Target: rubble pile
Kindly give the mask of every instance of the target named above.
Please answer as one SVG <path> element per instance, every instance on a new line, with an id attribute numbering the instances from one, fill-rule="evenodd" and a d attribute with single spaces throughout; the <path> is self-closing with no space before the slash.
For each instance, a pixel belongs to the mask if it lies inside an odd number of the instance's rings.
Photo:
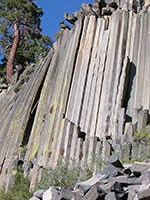
<path id="1" fill-rule="evenodd" d="M 142 162 L 135 162 L 132 164 L 124 164 L 123 166 L 118 157 L 114 155 L 110 157 L 108 165 L 102 169 L 100 173 L 94 175 L 89 179 L 85 181 L 77 183 L 70 189 L 64 189 L 54 186 L 50 186 L 48 190 L 44 191 L 45 190 L 40 190 L 34 193 L 34 196 L 29 200 L 149 200 L 150 198 L 150 160 Z"/>

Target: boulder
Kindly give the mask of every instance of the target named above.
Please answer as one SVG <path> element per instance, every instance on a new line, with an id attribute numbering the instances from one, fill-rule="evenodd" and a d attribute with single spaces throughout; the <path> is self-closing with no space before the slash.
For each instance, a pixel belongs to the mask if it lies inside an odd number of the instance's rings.
<path id="1" fill-rule="evenodd" d="M 53 186 L 51 186 L 48 190 L 43 193 L 43 200 L 61 200 L 62 196 L 60 192 Z"/>
<path id="2" fill-rule="evenodd" d="M 148 170 L 149 168 L 150 170 L 150 163 L 140 162 L 134 162 L 131 167 L 131 171 L 135 174 L 139 174 L 139 175 L 144 172 Z"/>

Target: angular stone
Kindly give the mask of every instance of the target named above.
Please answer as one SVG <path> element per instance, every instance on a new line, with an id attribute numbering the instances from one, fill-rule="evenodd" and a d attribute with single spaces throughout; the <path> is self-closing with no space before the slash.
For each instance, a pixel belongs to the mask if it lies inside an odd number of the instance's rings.
<path id="1" fill-rule="evenodd" d="M 105 138 L 103 141 L 102 155 L 102 158 L 106 160 L 110 157 L 112 148 L 111 144 L 109 142 L 109 140 L 108 142 Z"/>
<path id="2" fill-rule="evenodd" d="M 117 196 L 116 196 L 115 192 L 111 192 L 109 193 L 105 196 L 105 200 L 118 200 Z"/>
<path id="3" fill-rule="evenodd" d="M 133 177 L 129 177 L 126 175 L 121 175 L 123 176 L 111 177 L 110 178 L 105 180 L 101 180 L 100 185 L 101 187 L 101 184 L 105 184 L 104 186 L 107 184 L 111 184 L 112 187 L 114 183 L 117 182 L 121 183 L 124 185 L 122 186 L 133 185 L 141 185 L 143 181 L 143 177 L 136 178 L 135 176 Z M 103 185 L 102 186 L 103 188 Z"/>
<path id="4" fill-rule="evenodd" d="M 115 182 L 113 186 L 111 187 L 111 191 L 117 193 L 123 193 L 124 192 L 123 185 L 122 183 Z"/>
<path id="5" fill-rule="evenodd" d="M 112 155 L 108 160 L 108 162 L 114 166 L 114 167 L 118 168 L 122 168 L 123 169 L 124 168 L 117 155 Z"/>
<path id="6" fill-rule="evenodd" d="M 44 194 L 45 190 L 39 190 L 35 192 L 34 191 L 34 196 L 40 199 L 41 200 L 43 196 L 43 192 Z"/>
<path id="7" fill-rule="evenodd" d="M 132 165 L 131 170 L 132 172 L 136 174 L 136 173 L 140 174 L 148 170 L 149 168 L 150 170 L 150 163 L 138 162 L 134 162 Z"/>
<path id="8" fill-rule="evenodd" d="M 84 190 L 77 189 L 72 191 L 73 196 L 76 200 L 80 200 L 84 195 Z"/>
<path id="9" fill-rule="evenodd" d="M 69 200 L 74 196 L 71 190 L 67 189 L 61 189 L 60 193 L 61 191 L 61 200 Z M 77 198 L 75 199 L 77 200 Z"/>
<path id="10" fill-rule="evenodd" d="M 109 177 L 115 177 L 119 175 L 123 175 L 122 171 L 110 164 L 104 168 L 102 172 L 103 175 L 104 173 L 107 177 L 111 178 Z"/>
<path id="11" fill-rule="evenodd" d="M 28 200 L 41 200 L 35 196 L 33 196 L 33 197 Z"/>
<path id="12" fill-rule="evenodd" d="M 138 126 L 137 127 L 138 131 L 139 131 L 144 128 L 145 128 L 146 124 L 147 126 L 148 118 L 148 110 L 141 110 L 138 115 Z"/>
<path id="13" fill-rule="evenodd" d="M 142 191 L 138 191 L 138 198 L 141 200 L 146 200 L 150 199 L 150 188 L 146 189 L 142 188 L 144 189 Z"/>
<path id="14" fill-rule="evenodd" d="M 129 188 L 128 197 L 127 199 L 129 200 L 133 200 L 135 197 L 137 193 L 138 188 L 137 190 L 136 187 L 131 186 L 133 187 L 131 188 Z M 138 185 L 138 187 L 139 187 L 139 186 Z"/>
<path id="15" fill-rule="evenodd" d="M 131 157 L 130 153 L 131 155 L 131 143 L 130 142 L 126 143 L 128 142 L 123 142 L 121 148 L 121 158 L 124 162 L 127 161 L 128 163 L 128 161 Z"/>
<path id="16" fill-rule="evenodd" d="M 100 183 L 99 186 L 105 193 L 110 193 L 111 192 L 111 188 L 112 188 L 115 182 L 116 181 L 108 181 L 110 182 L 106 182 L 103 184 Z"/>
<path id="17" fill-rule="evenodd" d="M 97 199 L 99 195 L 97 189 L 97 185 L 96 184 L 91 187 L 91 188 L 81 200 L 97 200 Z"/>
<path id="18" fill-rule="evenodd" d="M 128 192 L 129 191 L 117 194 L 117 197 L 122 200 L 127 200 L 128 196 Z"/>
<path id="19" fill-rule="evenodd" d="M 125 168 L 123 171 L 123 173 L 128 174 L 126 175 L 131 175 L 132 173 L 130 168 Z"/>
<path id="20" fill-rule="evenodd" d="M 75 189 L 79 188 L 77 189 L 84 189 L 82 190 L 86 191 L 92 187 L 94 185 L 107 177 L 106 176 L 105 174 L 101 175 L 103 174 L 99 174 L 95 175 L 86 181 L 81 182 L 76 184 Z"/>
<path id="21" fill-rule="evenodd" d="M 54 186 L 51 186 L 48 190 L 43 193 L 43 200 L 61 200 L 62 196 L 61 195 Z"/>

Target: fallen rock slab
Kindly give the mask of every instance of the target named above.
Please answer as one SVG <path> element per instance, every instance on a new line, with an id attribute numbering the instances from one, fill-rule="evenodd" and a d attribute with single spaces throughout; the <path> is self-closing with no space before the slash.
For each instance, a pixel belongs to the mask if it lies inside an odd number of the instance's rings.
<path id="1" fill-rule="evenodd" d="M 75 189 L 75 190 L 78 189 L 83 189 L 85 191 L 89 190 L 92 186 L 104 179 L 106 178 L 106 175 L 104 174 L 98 174 L 91 177 L 91 178 L 86 181 L 81 182 L 76 184 Z"/>
<path id="2" fill-rule="evenodd" d="M 91 188 L 81 200 L 97 200 L 97 199 L 99 196 L 97 189 L 97 185 L 93 185 Z"/>

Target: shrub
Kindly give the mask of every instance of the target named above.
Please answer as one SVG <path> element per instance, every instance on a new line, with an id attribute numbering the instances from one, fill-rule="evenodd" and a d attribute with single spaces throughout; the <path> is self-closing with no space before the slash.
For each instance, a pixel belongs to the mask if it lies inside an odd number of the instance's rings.
<path id="1" fill-rule="evenodd" d="M 33 195 L 29 192 L 29 188 L 30 182 L 28 179 L 24 178 L 24 177 L 21 170 L 18 170 L 18 171 L 14 177 L 14 182 L 12 186 L 10 186 L 9 190 L 5 193 L 4 189 L 1 189 L 0 194 L 0 200 L 27 200 Z"/>
<path id="2" fill-rule="evenodd" d="M 147 126 L 141 130 L 136 132 L 135 131 L 134 138 L 136 140 L 144 140 L 142 139 L 149 141 L 150 141 L 150 125 Z"/>
<path id="3" fill-rule="evenodd" d="M 95 160 L 94 162 L 90 162 L 83 168 L 79 167 L 75 161 L 64 159 L 66 158 L 62 158 L 60 159 L 59 159 L 57 164 L 55 168 L 54 169 L 48 168 L 50 169 L 43 169 L 42 177 L 41 180 L 36 187 L 36 189 L 45 189 L 52 185 L 64 188 L 70 187 L 79 181 L 83 181 L 86 180 L 91 177 L 94 171 L 94 166 L 97 161 Z M 100 164 L 99 166 L 101 166 Z"/>
<path id="4" fill-rule="evenodd" d="M 58 30 L 60 31 L 56 32 L 55 37 L 56 41 L 59 40 L 60 37 L 62 36 L 63 32 L 62 30 Z"/>

